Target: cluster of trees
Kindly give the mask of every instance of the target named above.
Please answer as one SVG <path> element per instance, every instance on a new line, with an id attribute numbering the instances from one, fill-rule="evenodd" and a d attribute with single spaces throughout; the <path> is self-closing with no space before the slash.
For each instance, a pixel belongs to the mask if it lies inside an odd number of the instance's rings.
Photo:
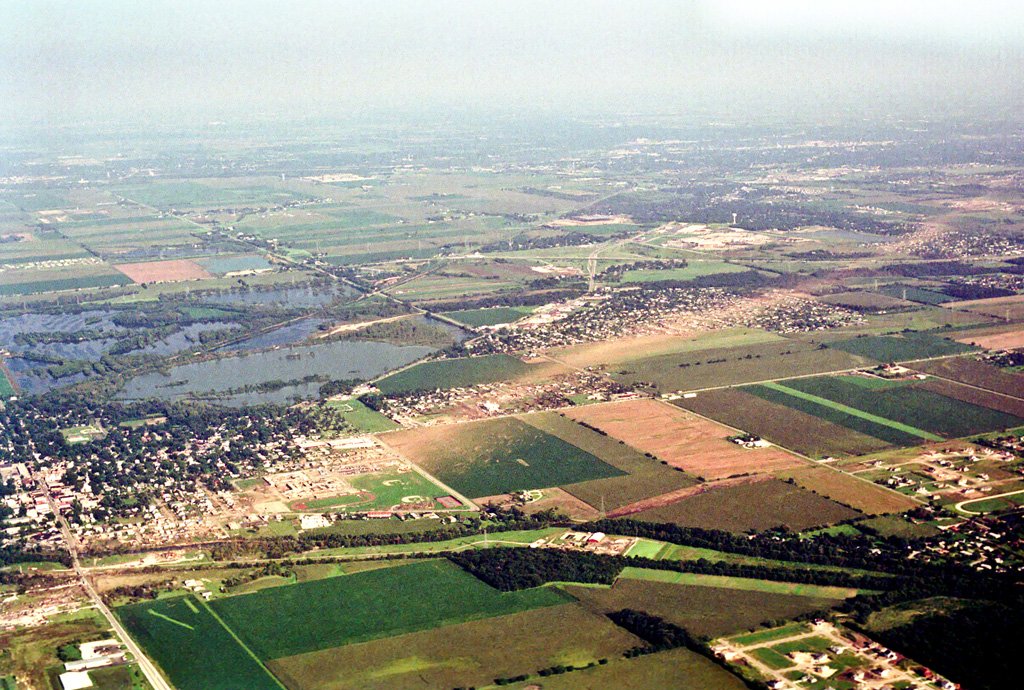
<path id="1" fill-rule="evenodd" d="M 588 552 L 573 552 L 551 549 L 495 548 L 483 550 L 457 552 L 446 555 L 450 560 L 488 584 L 502 591 L 509 591 L 532 588 L 549 582 L 564 581 L 612 585 L 626 563 L 620 559 L 615 559 Z"/>
<path id="2" fill-rule="evenodd" d="M 648 646 L 635 648 L 626 652 L 626 656 L 633 656 L 682 647 L 698 647 L 698 642 L 692 638 L 686 630 L 663 619 L 645 612 L 627 608 L 606 614 L 612 622 L 645 641 Z"/>

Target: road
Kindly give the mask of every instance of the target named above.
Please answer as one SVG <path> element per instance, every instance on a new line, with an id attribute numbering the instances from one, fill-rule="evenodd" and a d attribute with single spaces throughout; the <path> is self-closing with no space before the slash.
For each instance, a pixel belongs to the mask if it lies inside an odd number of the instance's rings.
<path id="1" fill-rule="evenodd" d="M 43 492 L 52 512 L 57 518 L 64 539 L 71 557 L 73 570 L 79 578 L 87 594 L 97 610 L 104 616 L 116 634 L 136 660 L 143 674 L 154 690 L 174 690 L 130 636 L 103 601 L 87 577 L 79 561 L 77 543 L 66 520 L 59 510 L 45 481 L 40 475 L 36 474 L 34 478 L 38 486 Z"/>

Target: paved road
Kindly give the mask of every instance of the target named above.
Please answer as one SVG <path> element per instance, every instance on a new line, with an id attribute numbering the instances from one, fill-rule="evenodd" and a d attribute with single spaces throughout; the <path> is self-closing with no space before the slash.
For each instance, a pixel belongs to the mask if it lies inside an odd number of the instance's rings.
<path id="1" fill-rule="evenodd" d="M 58 520 L 62 534 L 72 559 L 72 565 L 86 592 L 98 611 L 102 614 L 136 660 L 142 672 L 154 690 L 175 690 L 172 686 L 166 681 L 150 660 L 132 639 L 103 601 L 87 577 L 79 561 L 77 543 L 64 517 L 60 512 L 45 481 L 37 474 L 35 478 L 37 484 L 44 494 L 51 509 Z"/>

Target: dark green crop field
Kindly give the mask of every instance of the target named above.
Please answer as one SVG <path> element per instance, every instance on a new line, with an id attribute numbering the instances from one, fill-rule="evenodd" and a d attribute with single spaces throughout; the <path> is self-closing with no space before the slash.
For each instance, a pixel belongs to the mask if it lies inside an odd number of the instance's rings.
<path id="1" fill-rule="evenodd" d="M 396 373 L 377 382 L 377 386 L 383 393 L 388 394 L 417 390 L 447 389 L 493 382 L 513 378 L 531 371 L 535 367 L 509 355 L 500 354 L 476 357 L 426 362 Z"/>
<path id="2" fill-rule="evenodd" d="M 841 350 L 857 356 L 867 357 L 882 362 L 897 362 L 960 354 L 978 349 L 971 346 L 923 333 L 908 332 L 895 336 L 866 336 L 829 344 L 829 348 Z"/>
<path id="3" fill-rule="evenodd" d="M 204 603 L 190 596 L 144 602 L 119 608 L 116 613 L 131 635 L 160 667 L 178 690 L 281 690 L 283 686 L 252 656 L 239 643 Z"/>
<path id="4" fill-rule="evenodd" d="M 445 312 L 442 315 L 464 324 L 477 327 L 484 326 L 490 326 L 510 323 L 518 320 L 529 314 L 532 310 L 528 308 L 496 307 L 492 308 Z"/>
<path id="5" fill-rule="evenodd" d="M 275 588 L 240 596 L 216 600 L 212 606 L 262 660 L 268 660 L 458 623 L 566 603 L 568 598 L 556 590 L 542 589 L 500 593 L 446 560 L 417 562 L 401 566 Z"/>

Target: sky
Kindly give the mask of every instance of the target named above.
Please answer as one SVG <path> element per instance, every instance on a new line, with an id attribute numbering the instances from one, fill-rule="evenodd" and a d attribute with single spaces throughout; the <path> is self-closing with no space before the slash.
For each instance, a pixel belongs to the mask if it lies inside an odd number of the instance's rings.
<path id="1" fill-rule="evenodd" d="M 622 112 L 698 114 L 707 118 L 928 116 L 962 112 L 1024 113 L 1024 2 L 1000 0 L 947 1 L 943 0 L 621 0 L 617 2 L 565 0 L 364 0 L 0 0 L 0 117 L 6 123 L 49 126 L 104 120 L 132 123 L 157 118 L 197 122 L 220 118 L 321 117 L 361 112 L 471 109 L 543 113 Z"/>

